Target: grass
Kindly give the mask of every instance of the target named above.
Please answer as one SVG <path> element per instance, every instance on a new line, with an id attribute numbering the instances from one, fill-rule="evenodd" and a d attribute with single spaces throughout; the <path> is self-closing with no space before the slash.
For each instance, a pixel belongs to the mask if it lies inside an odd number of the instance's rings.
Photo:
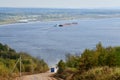
<path id="1" fill-rule="evenodd" d="M 64 80 L 120 80 L 120 67 L 111 67 L 106 66 L 102 67 L 96 67 L 91 69 L 87 71 L 85 71 L 81 73 L 80 72 L 75 70 L 75 69 L 68 68 L 65 70 L 64 71 L 62 74 L 56 74 L 55 77 L 62 78 Z"/>
<path id="2" fill-rule="evenodd" d="M 118 67 L 113 67 L 111 68 L 106 66 L 104 67 L 100 67 L 94 68 L 82 73 L 83 74 L 76 73 L 73 77 L 72 75 L 72 80 L 120 80 L 120 68 Z"/>

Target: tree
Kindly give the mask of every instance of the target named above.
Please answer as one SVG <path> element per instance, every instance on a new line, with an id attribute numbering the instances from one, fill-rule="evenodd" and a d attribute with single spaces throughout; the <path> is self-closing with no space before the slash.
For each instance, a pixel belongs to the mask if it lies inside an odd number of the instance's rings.
<path id="1" fill-rule="evenodd" d="M 66 66 L 64 61 L 62 60 L 60 60 L 57 66 L 58 66 L 58 73 L 60 74 L 65 70 Z"/>
<path id="2" fill-rule="evenodd" d="M 67 54 L 66 57 L 66 66 L 72 68 L 77 68 L 77 67 L 79 64 L 80 58 L 79 60 L 80 57 L 76 55 Z"/>

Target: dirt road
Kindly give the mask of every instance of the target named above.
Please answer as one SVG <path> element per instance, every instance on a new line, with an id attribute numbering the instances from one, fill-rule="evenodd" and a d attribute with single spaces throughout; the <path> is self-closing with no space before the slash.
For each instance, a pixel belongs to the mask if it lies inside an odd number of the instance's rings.
<path id="1" fill-rule="evenodd" d="M 22 76 L 21 79 L 15 79 L 18 80 L 58 80 L 51 76 L 55 73 L 45 72 L 47 73 L 45 73 L 36 74 L 32 75 Z"/>

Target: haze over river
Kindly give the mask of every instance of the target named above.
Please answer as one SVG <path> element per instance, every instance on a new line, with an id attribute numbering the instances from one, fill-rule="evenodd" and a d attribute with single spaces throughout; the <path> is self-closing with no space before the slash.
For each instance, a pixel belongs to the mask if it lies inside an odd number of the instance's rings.
<path id="1" fill-rule="evenodd" d="M 106 18 L 104 19 L 90 19 L 72 20 L 53 21 L 43 22 L 24 23 L 20 23 L 5 25 L 0 25 L 0 42 L 6 44 L 7 44 L 16 50 L 19 51 L 27 52 L 36 57 L 39 57 L 43 59 L 51 66 L 57 64 L 57 62 L 61 59 L 65 59 L 65 54 L 69 53 L 73 54 L 80 53 L 86 48 L 94 49 L 97 43 L 101 41 L 104 46 L 120 46 L 120 19 L 118 18 Z M 55 27 L 56 24 L 73 23 L 71 22 L 75 22 L 79 23 L 75 25 L 71 25 L 64 27 Z"/>

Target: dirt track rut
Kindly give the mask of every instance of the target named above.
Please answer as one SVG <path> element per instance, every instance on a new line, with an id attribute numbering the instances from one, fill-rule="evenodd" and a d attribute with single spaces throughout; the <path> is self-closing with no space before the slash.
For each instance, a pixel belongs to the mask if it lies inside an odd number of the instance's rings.
<path id="1" fill-rule="evenodd" d="M 31 75 L 22 76 L 21 79 L 17 78 L 16 80 L 58 80 L 51 76 L 55 73 L 45 72 L 47 73 L 43 73 Z"/>

